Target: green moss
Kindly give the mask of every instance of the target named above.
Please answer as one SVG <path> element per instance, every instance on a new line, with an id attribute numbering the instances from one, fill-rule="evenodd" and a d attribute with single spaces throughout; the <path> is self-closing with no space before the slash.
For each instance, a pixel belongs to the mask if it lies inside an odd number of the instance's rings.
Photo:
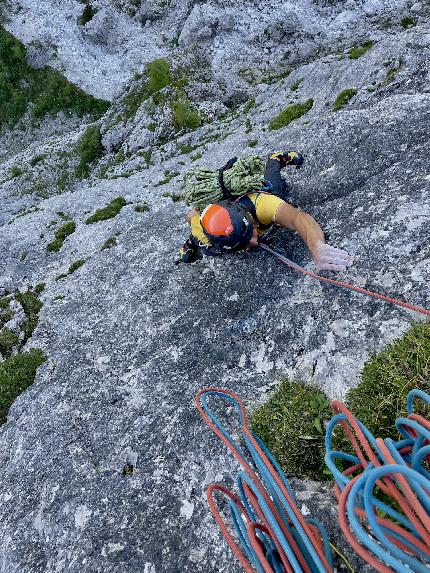
<path id="1" fill-rule="evenodd" d="M 287 126 L 288 124 L 306 114 L 313 106 L 314 100 L 309 98 L 305 103 L 301 104 L 295 104 L 291 105 L 282 111 L 270 122 L 268 126 L 269 130 L 276 130 Z"/>
<path id="2" fill-rule="evenodd" d="M 373 41 L 368 41 L 366 42 L 360 46 L 355 46 L 349 50 L 348 55 L 350 60 L 351 59 L 357 59 L 364 55 L 373 45 Z"/>
<path id="3" fill-rule="evenodd" d="M 147 86 L 150 94 L 153 94 L 158 91 L 166 87 L 171 83 L 172 79 L 168 62 L 164 58 L 160 58 L 153 61 L 148 64 L 147 69 L 148 81 Z"/>
<path id="4" fill-rule="evenodd" d="M 188 154 L 190 153 L 199 147 L 200 147 L 200 144 L 194 145 L 190 144 L 192 143 L 183 144 L 179 143 L 178 146 L 178 148 L 181 154 Z"/>
<path id="5" fill-rule="evenodd" d="M 135 211 L 141 213 L 149 211 L 150 209 L 149 205 L 145 204 L 147 203 L 143 203 L 139 205 L 137 205 L 134 209 Z"/>
<path id="6" fill-rule="evenodd" d="M 254 147 L 258 144 L 258 140 L 252 140 L 248 142 L 248 147 L 254 148 L 252 147 Z"/>
<path id="7" fill-rule="evenodd" d="M 104 150 L 101 141 L 101 137 L 100 130 L 98 126 L 93 125 L 88 127 L 79 141 L 77 145 L 76 150 L 79 156 L 79 163 L 76 169 L 76 176 L 81 179 L 89 177 L 89 168 L 92 163 L 103 156 Z"/>
<path id="8" fill-rule="evenodd" d="M 255 105 L 255 98 L 252 98 L 252 99 L 248 101 L 246 105 L 244 106 L 243 113 L 248 113 Z"/>
<path id="9" fill-rule="evenodd" d="M 30 288 L 27 292 L 23 293 L 18 292 L 15 296 L 16 300 L 20 303 L 23 308 L 26 317 L 21 327 L 21 328 L 25 335 L 25 340 L 27 340 L 32 334 L 37 325 L 39 313 L 43 305 L 38 296 L 39 292 L 33 292 Z"/>
<path id="10" fill-rule="evenodd" d="M 149 130 L 153 132 L 156 130 L 158 124 L 154 122 L 150 123 L 149 123 L 147 127 L 148 129 Z"/>
<path id="11" fill-rule="evenodd" d="M 57 215 L 62 219 L 65 221 L 70 221 L 71 219 L 71 217 L 64 212 L 62 211 L 58 212 L 57 211 Z"/>
<path id="12" fill-rule="evenodd" d="M 97 12 L 97 10 L 93 8 L 91 4 L 87 4 L 89 5 L 86 5 L 81 16 L 79 20 L 79 23 L 83 26 L 84 26 L 90 21 L 91 21 L 94 16 Z"/>
<path id="13" fill-rule="evenodd" d="M 351 89 L 346 89 L 339 93 L 336 99 L 333 107 L 333 111 L 337 111 L 343 108 L 349 100 L 353 98 L 357 93 L 357 89 L 349 88 Z"/>
<path id="14" fill-rule="evenodd" d="M 4 309 L 9 308 L 9 304 L 11 299 L 11 296 L 3 296 L 5 297 L 0 297 L 0 309 Z"/>
<path id="15" fill-rule="evenodd" d="M 10 320 L 14 317 L 16 313 L 12 310 L 8 308 L 8 309 L 0 311 L 0 328 L 1 328 Z"/>
<path id="16" fill-rule="evenodd" d="M 106 249 L 111 248 L 117 245 L 117 241 L 116 237 L 109 237 L 111 238 L 107 239 L 100 249 L 101 251 Z"/>
<path id="17" fill-rule="evenodd" d="M 200 117 L 191 107 L 190 102 L 186 96 L 181 95 L 180 98 L 171 104 L 171 108 L 173 115 L 173 122 L 175 127 L 180 130 L 194 130 L 201 126 L 202 121 Z"/>
<path id="18" fill-rule="evenodd" d="M 400 23 L 403 28 L 406 29 L 410 27 L 415 26 L 417 22 L 416 19 L 409 17 L 404 17 L 401 21 Z"/>
<path id="19" fill-rule="evenodd" d="M 33 167 L 37 165 L 37 164 L 41 162 L 45 159 L 46 155 L 37 155 L 31 159 L 30 164 Z"/>
<path id="20" fill-rule="evenodd" d="M 4 327 L 0 332 L 0 353 L 4 356 L 10 356 L 13 347 L 19 343 L 19 337 L 13 332 L 8 328 Z"/>
<path id="21" fill-rule="evenodd" d="M 173 178 L 178 176 L 181 173 L 177 172 L 165 172 L 165 178 L 156 183 L 155 186 L 159 186 L 164 185 L 170 182 Z"/>
<path id="22" fill-rule="evenodd" d="M 331 410 L 329 402 L 325 395 L 318 389 L 298 383 L 285 380 L 275 394 L 262 406 L 255 411 L 251 418 L 251 430 L 258 435 L 269 448 L 287 474 L 314 479 L 319 479 L 324 469 L 324 421 L 331 418 Z"/>
<path id="23" fill-rule="evenodd" d="M 193 162 L 199 159 L 204 156 L 203 152 L 200 152 L 194 155 L 190 156 L 191 161 L 193 161 Z"/>
<path id="24" fill-rule="evenodd" d="M 178 202 L 182 200 L 183 199 L 182 195 L 177 194 L 163 193 L 163 197 L 169 198 L 174 202 Z"/>
<path id="25" fill-rule="evenodd" d="M 22 169 L 21 168 L 17 166 L 13 166 L 10 170 L 10 174 L 11 178 L 15 178 L 20 176 L 24 173 Z"/>
<path id="26" fill-rule="evenodd" d="M 25 353 L 19 353 L 7 359 L 0 363 L 0 423 L 5 423 L 8 411 L 11 405 L 20 394 L 33 383 L 37 369 L 47 359 L 41 350 L 33 349 Z"/>
<path id="27" fill-rule="evenodd" d="M 96 212 L 84 221 L 87 224 L 92 224 L 97 222 L 114 218 L 127 203 L 123 197 L 117 197 L 108 204 L 103 208 L 96 210 Z"/>
<path id="28" fill-rule="evenodd" d="M 83 266 L 86 261 L 85 259 L 81 259 L 76 261 L 70 265 L 68 272 L 68 274 L 72 274 L 73 273 L 81 267 Z"/>
<path id="29" fill-rule="evenodd" d="M 297 91 L 300 85 L 304 78 L 299 78 L 295 83 L 291 85 L 290 90 L 294 92 Z"/>
<path id="30" fill-rule="evenodd" d="M 250 133 L 252 131 L 253 127 L 251 120 L 248 117 L 245 122 L 245 133 Z"/>
<path id="31" fill-rule="evenodd" d="M 55 240 L 48 244 L 47 249 L 50 252 L 58 252 L 63 244 L 65 239 L 76 230 L 76 225 L 73 221 L 69 221 L 60 227 L 55 234 Z"/>

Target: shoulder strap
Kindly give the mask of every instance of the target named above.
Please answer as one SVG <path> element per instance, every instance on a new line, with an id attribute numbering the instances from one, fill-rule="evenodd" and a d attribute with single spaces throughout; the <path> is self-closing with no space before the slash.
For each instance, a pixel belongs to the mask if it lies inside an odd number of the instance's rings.
<path id="1" fill-rule="evenodd" d="M 224 183 L 223 172 L 231 168 L 236 162 L 238 157 L 234 157 L 228 161 L 220 170 L 219 168 L 218 177 L 218 181 L 223 194 L 223 198 L 228 200 L 232 200 L 232 196 L 231 192 Z"/>
<path id="2" fill-rule="evenodd" d="M 235 202 L 239 203 L 241 205 L 251 214 L 253 218 L 257 221 L 256 209 L 256 205 L 254 203 L 247 194 L 240 196 Z"/>

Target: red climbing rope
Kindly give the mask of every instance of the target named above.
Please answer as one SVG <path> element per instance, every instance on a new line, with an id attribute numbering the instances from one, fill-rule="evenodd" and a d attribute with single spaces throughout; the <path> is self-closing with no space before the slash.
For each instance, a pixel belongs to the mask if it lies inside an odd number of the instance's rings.
<path id="1" fill-rule="evenodd" d="M 401 300 L 393 298 L 356 286 L 345 283 L 337 280 L 324 277 L 305 269 L 264 244 L 260 243 L 259 246 L 263 249 L 270 253 L 283 263 L 298 271 L 315 279 L 329 283 L 342 288 L 346 288 L 362 294 L 394 304 L 425 315 L 430 315 L 430 310 L 424 308 L 420 306 L 401 301 Z"/>

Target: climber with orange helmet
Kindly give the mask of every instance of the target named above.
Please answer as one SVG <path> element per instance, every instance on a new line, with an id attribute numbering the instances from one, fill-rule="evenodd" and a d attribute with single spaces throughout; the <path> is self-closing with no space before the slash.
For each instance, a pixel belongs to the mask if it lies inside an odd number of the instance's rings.
<path id="1" fill-rule="evenodd" d="M 220 171 L 219 181 L 225 200 L 209 204 L 201 213 L 193 208 L 186 217 L 191 227 L 191 235 L 181 249 L 179 262 L 194 262 L 204 254 L 210 256 L 257 247 L 259 242 L 264 240 L 275 225 L 283 226 L 298 233 L 308 247 L 319 270 L 342 271 L 353 264 L 353 258 L 345 251 L 326 244 L 322 229 L 311 216 L 295 208 L 286 201 L 287 189 L 280 173 L 281 169 L 287 165 L 295 165 L 298 169 L 303 163 L 303 156 L 296 152 L 276 152 L 270 156 L 266 166 L 264 188 L 233 200 L 223 182 L 222 174 L 224 170 L 231 167 L 236 158 L 228 162 Z"/>

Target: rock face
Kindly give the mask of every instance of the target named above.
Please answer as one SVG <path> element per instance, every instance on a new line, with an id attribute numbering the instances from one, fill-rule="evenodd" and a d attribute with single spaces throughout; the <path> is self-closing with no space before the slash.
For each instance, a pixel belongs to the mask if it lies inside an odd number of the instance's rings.
<path id="1" fill-rule="evenodd" d="M 159 17 L 155 2 L 141 2 L 140 11 L 150 23 L 143 27 L 125 13 L 129 6 L 97 2 L 101 13 L 81 30 L 75 26 L 79 2 L 23 1 L 7 27 L 29 42 L 37 27 L 58 44 L 58 56 L 67 76 L 95 94 L 114 94 L 113 85 L 130 77 L 138 47 L 146 45 L 146 62 L 171 49 L 186 50 L 196 42 L 211 56 L 207 74 L 213 85 L 230 83 L 257 99 L 248 112 L 231 114 L 151 150 L 152 165 L 139 154 L 138 127 L 142 112 L 105 145 L 117 152 L 132 132 L 135 146 L 109 179 L 90 178 L 47 198 L 25 195 L 20 178 L 6 177 L 13 164 L 26 165 L 34 155 L 72 148 L 84 126 L 65 119 L 55 135 L 53 121 L 43 124 L 30 142 L 18 131 L 3 133 L 0 200 L 0 288 L 11 290 L 45 282 L 38 327 L 26 346 L 44 349 L 49 359 L 39 370 L 34 384 L 15 401 L 0 435 L 0 564 L 4 573 L 120 572 L 135 573 L 240 571 L 219 534 L 205 502 L 205 488 L 213 481 L 227 481 L 237 469 L 224 448 L 215 441 L 193 407 L 193 395 L 204 385 L 226 386 L 242 396 L 250 408 L 261 402 L 283 376 L 290 375 L 321 387 L 331 398 L 340 398 L 357 383 L 363 362 L 373 353 L 403 333 L 418 314 L 331 287 L 294 273 L 260 250 L 176 267 L 177 248 L 186 239 L 185 205 L 170 198 L 179 193 L 179 176 L 198 164 L 216 168 L 233 155 L 266 154 L 275 149 L 297 148 L 307 156 L 303 169 L 285 173 L 291 187 L 291 202 L 314 216 L 329 235 L 330 243 L 353 252 L 357 262 L 340 279 L 429 307 L 430 127 L 429 57 L 430 34 L 428 9 L 423 5 L 417 24 L 404 30 L 397 22 L 409 13 L 405 2 L 298 2 L 286 7 L 282 17 L 265 2 L 246 2 L 233 9 L 227 1 L 198 4 L 177 1 Z M 259 67 L 264 59 L 278 62 L 287 50 L 298 63 L 289 76 L 253 86 L 236 74 L 239 59 L 248 60 L 248 68 Z M 296 481 L 300 501 L 317 500 L 321 519 L 333 525 L 333 501 L 325 486 Z M 271 244 L 304 267 L 313 268 L 308 252 L 298 237 L 283 229 Z M 269 121 L 287 105 L 314 99 L 312 111 L 284 129 L 268 131 Z M 115 218 L 88 225 L 87 216 L 119 195 L 128 203 Z M 57 213 L 66 213 L 77 225 L 58 253 L 49 253 L 46 247 L 63 221 Z M 349 59 L 347 49 L 371 38 L 375 45 L 358 60 Z M 350 87 L 358 92 L 340 112 L 331 111 L 337 95 Z M 163 46 L 162 34 L 169 35 L 176 14 L 179 48 Z M 56 281 L 78 259 L 86 261 L 76 272 Z M 105 75 L 94 65 L 104 61 L 112 63 Z M 221 107 L 225 94 L 213 95 L 214 108 Z M 303 59 L 299 50 L 310 43 L 314 46 Z M 151 209 L 143 213 L 134 209 L 144 201 Z M 274 36 L 261 40 L 273 21 Z M 116 238 L 116 246 L 101 249 L 110 238 Z M 109 20 L 107 13 L 116 10 L 122 18 Z M 166 172 L 178 173 L 162 184 Z M 181 143 L 195 148 L 184 153 Z"/>

